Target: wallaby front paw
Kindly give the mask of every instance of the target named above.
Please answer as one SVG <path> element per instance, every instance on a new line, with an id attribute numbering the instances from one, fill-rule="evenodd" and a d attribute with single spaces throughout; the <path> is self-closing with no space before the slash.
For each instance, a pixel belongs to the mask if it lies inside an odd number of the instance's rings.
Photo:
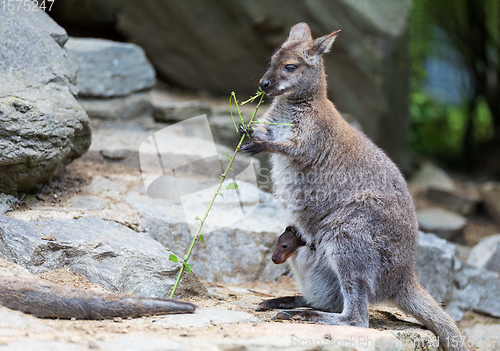
<path id="1" fill-rule="evenodd" d="M 251 156 L 252 156 L 259 153 L 263 151 L 265 151 L 265 147 L 262 144 L 258 143 L 250 142 L 244 144 L 240 147 L 239 151 L 250 154 L 248 155 Z"/>
<path id="2" fill-rule="evenodd" d="M 238 128 L 238 130 L 240 134 L 240 136 L 242 136 L 244 135 L 250 138 L 252 138 L 251 134 L 252 136 L 253 131 L 252 127 L 247 124 L 240 124 Z"/>

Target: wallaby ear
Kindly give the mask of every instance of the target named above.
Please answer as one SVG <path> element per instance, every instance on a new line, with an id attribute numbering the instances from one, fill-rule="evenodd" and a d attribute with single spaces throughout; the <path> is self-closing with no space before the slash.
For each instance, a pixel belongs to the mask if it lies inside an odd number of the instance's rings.
<path id="1" fill-rule="evenodd" d="M 314 52 L 320 55 L 324 53 L 328 53 L 331 47 L 337 36 L 341 30 L 337 30 L 329 34 L 316 39 L 314 42 L 312 49 L 313 51 Z"/>
<path id="2" fill-rule="evenodd" d="M 302 22 L 296 24 L 291 28 L 288 40 L 296 40 L 307 41 L 312 40 L 312 37 L 311 32 L 309 27 L 306 23 Z"/>

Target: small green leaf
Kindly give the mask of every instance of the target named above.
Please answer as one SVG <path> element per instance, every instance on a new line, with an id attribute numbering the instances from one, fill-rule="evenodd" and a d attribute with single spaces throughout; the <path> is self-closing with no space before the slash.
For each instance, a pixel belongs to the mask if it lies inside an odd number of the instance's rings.
<path id="1" fill-rule="evenodd" d="M 191 265 L 187 263 L 184 262 L 184 264 L 185 268 L 189 275 L 190 272 L 191 274 Z"/>
<path id="2" fill-rule="evenodd" d="M 232 190 L 237 189 L 239 186 L 235 183 L 231 183 L 227 185 L 225 189 Z"/>
<path id="3" fill-rule="evenodd" d="M 229 162 L 233 157 L 226 152 L 224 152 L 223 155 L 224 156 L 226 157 Z"/>
<path id="4" fill-rule="evenodd" d="M 199 238 L 202 243 L 204 243 L 204 239 L 203 235 L 202 236 L 200 233 Z"/>
<path id="5" fill-rule="evenodd" d="M 201 218 L 197 215 L 195 218 L 195 220 L 203 221 L 201 219 Z"/>
<path id="6" fill-rule="evenodd" d="M 173 262 L 178 262 L 178 257 L 176 255 L 172 254 L 169 255 L 169 260 Z"/>

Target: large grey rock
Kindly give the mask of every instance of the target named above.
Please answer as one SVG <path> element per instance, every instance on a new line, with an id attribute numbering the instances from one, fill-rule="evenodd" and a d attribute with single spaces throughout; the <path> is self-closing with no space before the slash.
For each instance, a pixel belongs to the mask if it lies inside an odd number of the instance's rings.
<path id="1" fill-rule="evenodd" d="M 422 231 L 434 233 L 444 239 L 452 241 L 461 241 L 465 227 L 467 224 L 467 219 L 455 213 L 439 208 L 428 208 L 428 209 L 417 211 L 418 220 L 420 228 Z"/>
<path id="2" fill-rule="evenodd" d="M 199 276 L 211 282 L 240 283 L 264 279 L 275 279 L 284 273 L 286 266 L 273 264 L 271 257 L 277 238 L 286 224 L 280 218 L 278 210 L 269 200 L 270 195 L 260 192 L 255 185 L 238 182 L 243 204 L 235 190 L 226 190 L 223 198 L 217 198 L 204 230 L 204 243 L 197 242 L 190 261 Z M 199 222 L 195 221 L 196 211 L 192 208 L 198 205 L 199 215 L 201 217 L 211 196 L 214 183 L 210 184 L 179 178 L 176 182 L 183 199 L 173 197 L 155 198 L 148 196 L 145 190 L 139 187 L 128 193 L 124 200 L 141 215 L 141 224 L 149 235 L 174 251 L 182 253 L 186 251 Z M 248 197 L 253 199 L 247 203 Z"/>
<path id="3" fill-rule="evenodd" d="M 103 286 L 117 293 L 130 292 L 137 295 L 152 297 L 162 297 L 168 294 L 173 284 L 180 265 L 169 260 L 170 252 L 160 244 L 143 233 L 138 233 L 119 224 L 95 218 L 85 218 L 69 220 L 59 220 L 28 222 L 0 215 L 0 256 L 18 264 L 26 268 L 34 274 L 67 266 L 73 272 L 83 275 L 92 282 Z M 188 290 L 200 293 L 206 291 L 194 274 L 183 276 L 180 292 Z"/>
<path id="4" fill-rule="evenodd" d="M 436 236 L 437 235 L 420 232 L 419 239 L 417 261 L 417 270 L 420 282 L 433 297 L 439 302 L 448 302 L 452 294 L 455 269 L 458 259 L 456 245 Z"/>
<path id="5" fill-rule="evenodd" d="M 481 192 L 486 209 L 491 218 L 500 224 L 500 182 L 488 182 L 482 187 Z"/>
<path id="6" fill-rule="evenodd" d="M 123 43 L 100 39 L 80 38 L 70 38 L 65 46 L 70 56 L 78 65 L 77 84 L 79 91 L 79 96 L 96 97 L 112 97 L 123 96 L 152 87 L 156 83 L 155 72 L 145 55 L 143 50 L 137 45 L 129 43 Z"/>
<path id="7" fill-rule="evenodd" d="M 334 101 L 341 110 L 351 114 L 361 121 L 366 132 L 398 161 L 403 162 L 408 124 L 408 90 L 407 39 L 406 35 L 407 19 L 411 6 L 411 0 L 391 0 L 375 5 L 368 1 L 349 0 L 315 1 L 288 1 L 285 9 L 280 2 L 233 0 L 218 1 L 216 8 L 212 4 L 192 0 L 180 2 L 173 6 L 160 0 L 143 3 L 132 1 L 118 14 L 118 29 L 129 38 L 143 47 L 160 75 L 168 82 L 185 88 L 227 95 L 233 90 L 241 94 L 253 94 L 271 53 L 282 44 L 293 24 L 305 20 L 310 26 L 314 36 L 321 36 L 340 28 L 342 32 L 329 55 L 325 55 L 327 73 L 330 78 L 329 88 Z"/>
<path id="8" fill-rule="evenodd" d="M 446 191 L 454 191 L 455 187 L 455 184 L 453 180 L 445 171 L 438 167 L 430 163 L 424 163 L 419 169 L 412 177 L 409 182 L 409 186 L 419 191 L 424 191 L 430 188 L 438 189 Z"/>
<path id="9" fill-rule="evenodd" d="M 469 264 L 477 267 L 493 271 L 500 273 L 500 234 L 496 234 L 482 239 L 479 243 L 474 246 L 470 253 L 468 260 Z"/>
<path id="10" fill-rule="evenodd" d="M 65 165 L 86 152 L 91 142 L 91 130 L 88 117 L 85 112 L 78 104 L 73 95 L 77 90 L 73 84 L 76 73 L 76 67 L 67 57 L 66 51 L 59 46 L 65 39 L 60 35 L 62 30 L 44 13 L 38 14 L 34 22 L 32 14 L 21 9 L 20 11 L 0 12 L 0 47 L 0 89 L 0 141 L 0 192 L 14 194 L 36 190 L 46 182 Z M 59 43 L 54 40 L 54 34 L 58 39 Z M 51 24 L 44 28 L 44 24 Z"/>
<path id="11" fill-rule="evenodd" d="M 500 316 L 500 277 L 499 273 L 472 266 L 463 262 L 458 258 L 456 245 L 434 235 L 420 232 L 419 237 L 419 250 L 417 258 L 417 269 L 420 282 L 438 302 L 443 302 L 447 304 L 447 310 L 457 321 L 463 317 L 463 311 L 472 310 L 487 314 L 496 317 Z"/>
<path id="12" fill-rule="evenodd" d="M 486 270 L 471 266 L 467 264 L 464 264 L 455 274 L 454 281 L 455 287 L 453 291 L 452 299 L 460 303 L 460 307 L 464 310 L 471 309 L 478 312 L 496 317 L 500 317 L 500 275 L 499 273 Z"/>

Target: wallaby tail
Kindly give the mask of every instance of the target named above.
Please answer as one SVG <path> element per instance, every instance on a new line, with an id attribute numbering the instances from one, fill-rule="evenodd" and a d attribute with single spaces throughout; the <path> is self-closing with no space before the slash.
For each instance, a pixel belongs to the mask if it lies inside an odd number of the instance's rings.
<path id="1" fill-rule="evenodd" d="M 441 346 L 446 351 L 470 351 L 462 335 L 455 322 L 442 308 L 437 302 L 415 279 L 413 283 L 408 284 L 408 286 L 400 291 L 396 297 L 395 302 L 405 311 L 413 315 L 429 329 L 437 335 Z"/>

